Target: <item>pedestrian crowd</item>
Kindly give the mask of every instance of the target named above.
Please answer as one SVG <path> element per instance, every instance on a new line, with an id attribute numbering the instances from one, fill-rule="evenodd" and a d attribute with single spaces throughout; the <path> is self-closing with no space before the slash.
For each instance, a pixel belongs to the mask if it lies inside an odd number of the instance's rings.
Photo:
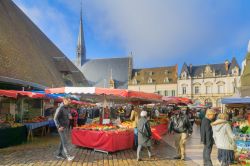
<path id="1" fill-rule="evenodd" d="M 168 111 L 169 120 L 168 133 L 174 135 L 175 145 L 177 155 L 173 158 L 177 160 L 186 160 L 185 145 L 189 137 L 192 135 L 194 123 L 200 127 L 201 142 L 204 144 L 203 155 L 204 166 L 212 166 L 211 154 L 214 144 L 215 144 L 218 150 L 217 157 L 222 166 L 228 166 L 235 162 L 234 153 L 235 144 L 233 132 L 228 120 L 234 121 L 244 117 L 244 112 L 239 110 L 237 114 L 232 115 L 228 112 L 224 113 L 218 113 L 218 111 L 211 109 L 196 111 L 191 110 L 187 107 L 173 107 L 171 111 Z M 140 155 L 142 148 L 146 148 L 148 152 L 148 157 L 152 158 L 152 135 L 149 121 L 150 117 L 158 117 L 163 111 L 162 109 L 154 108 L 149 113 L 145 107 L 133 106 L 130 109 L 129 113 L 127 113 L 126 108 L 121 107 L 118 112 L 123 113 L 133 122 L 134 134 L 134 148 L 137 152 L 137 161 L 141 161 L 141 155 Z M 74 109 L 69 109 L 70 102 L 70 98 L 65 97 L 60 105 L 55 111 L 54 120 L 61 140 L 58 153 L 57 158 L 62 159 L 67 158 L 69 162 L 74 159 L 74 156 L 70 155 L 67 146 L 67 139 L 66 134 L 68 130 L 77 125 L 84 125 L 89 117 L 89 112 L 86 108 Z M 104 114 L 112 115 L 112 109 L 107 108 Z M 99 109 L 98 111 L 100 115 Z"/>

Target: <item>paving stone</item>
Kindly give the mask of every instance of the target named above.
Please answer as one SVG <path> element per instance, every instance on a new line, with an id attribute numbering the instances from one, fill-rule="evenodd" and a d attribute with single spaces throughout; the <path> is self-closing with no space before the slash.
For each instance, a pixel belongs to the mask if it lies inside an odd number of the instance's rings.
<path id="1" fill-rule="evenodd" d="M 136 165 L 145 166 L 174 166 L 172 165 L 180 166 L 189 165 L 194 166 L 199 165 L 192 157 L 187 155 L 188 159 L 187 161 L 179 161 L 171 159 L 175 156 L 175 150 L 172 144 L 171 140 L 171 136 L 168 135 L 164 136 L 162 141 L 157 145 L 153 145 L 152 152 L 154 156 L 150 160 L 148 157 L 147 150 L 144 148 L 141 153 L 142 161 L 138 162 L 136 160 L 136 151 L 131 149 L 108 154 L 93 151 L 92 149 L 83 148 L 70 145 L 70 150 L 71 154 L 75 155 L 75 161 L 69 162 L 66 160 L 59 160 L 55 158 L 58 149 L 59 141 L 59 137 L 50 135 L 45 137 L 35 137 L 34 141 L 24 144 L 17 146 L 1 149 L 0 148 L 1 159 L 0 165 L 7 165 L 50 166 L 84 166 L 82 165 L 91 166 L 132 166 Z M 194 147 L 192 153 L 193 157 L 196 150 L 200 151 L 201 146 L 196 144 L 186 146 L 190 148 Z M 200 153 L 198 157 L 202 157 Z"/>

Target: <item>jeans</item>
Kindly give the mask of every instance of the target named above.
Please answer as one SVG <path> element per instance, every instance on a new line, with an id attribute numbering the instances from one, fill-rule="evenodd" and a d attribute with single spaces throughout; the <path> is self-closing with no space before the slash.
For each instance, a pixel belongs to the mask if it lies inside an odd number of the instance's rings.
<path id="1" fill-rule="evenodd" d="M 59 148 L 58 155 L 62 155 L 64 151 L 65 156 L 67 157 L 71 156 L 69 154 L 69 152 L 67 148 L 67 142 L 66 133 L 67 133 L 65 129 L 62 131 L 58 131 L 58 132 L 60 136 L 60 140 L 61 140 Z"/>
<path id="2" fill-rule="evenodd" d="M 137 159 L 140 159 L 140 153 L 142 146 L 143 145 L 138 145 L 137 152 Z M 149 159 L 151 156 L 151 149 L 148 145 L 147 148 Z"/>
<path id="3" fill-rule="evenodd" d="M 134 146 L 137 147 L 138 145 L 138 129 L 136 128 L 134 128 Z"/>
<path id="4" fill-rule="evenodd" d="M 213 145 L 204 145 L 203 154 L 204 166 L 213 166 L 211 159 L 211 154 Z"/>

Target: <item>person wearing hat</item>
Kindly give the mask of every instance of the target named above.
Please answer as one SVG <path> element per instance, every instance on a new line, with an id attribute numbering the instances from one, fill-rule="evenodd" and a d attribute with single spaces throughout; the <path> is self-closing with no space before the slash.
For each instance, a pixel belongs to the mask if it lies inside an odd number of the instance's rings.
<path id="1" fill-rule="evenodd" d="M 169 125 L 169 133 L 175 132 L 174 133 L 175 145 L 177 152 L 178 156 L 174 157 L 174 159 L 178 159 L 185 160 L 185 144 L 187 140 L 188 136 L 190 136 L 192 133 L 192 127 L 188 117 L 186 113 L 187 109 L 187 108 L 183 107 L 185 108 L 181 108 L 181 110 L 176 110 L 175 109 L 174 114 L 171 118 Z"/>
<path id="2" fill-rule="evenodd" d="M 201 141 L 204 145 L 203 153 L 203 157 L 204 165 L 207 166 L 211 166 L 213 165 L 211 159 L 211 154 L 214 142 L 213 137 L 213 133 L 211 123 L 214 120 L 216 112 L 212 109 L 208 109 L 205 116 L 202 120 L 201 124 L 200 133 L 201 137 Z"/>
<path id="3" fill-rule="evenodd" d="M 61 142 L 60 143 L 58 155 L 55 157 L 59 159 L 63 159 L 67 158 L 68 161 L 72 161 L 74 158 L 74 156 L 71 156 L 67 147 L 67 139 L 66 134 L 67 136 L 67 131 L 66 131 L 69 125 L 69 120 L 70 110 L 69 106 L 71 102 L 71 100 L 70 96 L 65 96 L 63 99 L 63 104 L 62 102 L 58 108 L 57 108 L 54 116 L 54 120 L 56 127 L 57 127 Z M 63 154 L 64 151 L 65 157 Z"/>
<path id="4" fill-rule="evenodd" d="M 143 110 L 140 114 L 141 118 L 139 119 L 137 127 L 138 129 L 138 140 L 137 157 L 137 161 L 139 161 L 141 160 L 140 155 L 140 153 L 142 146 L 146 147 L 148 152 L 149 158 L 151 158 L 151 137 L 152 135 L 149 121 L 147 119 L 147 112 Z"/>

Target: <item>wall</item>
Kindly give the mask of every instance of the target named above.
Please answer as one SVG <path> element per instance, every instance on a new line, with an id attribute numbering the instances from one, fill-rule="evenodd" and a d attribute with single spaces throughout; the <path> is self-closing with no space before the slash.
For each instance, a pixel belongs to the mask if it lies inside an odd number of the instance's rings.
<path id="1" fill-rule="evenodd" d="M 169 95 L 169 91 L 175 90 L 173 91 L 175 91 L 175 95 L 177 95 L 177 84 L 145 84 L 143 85 L 129 85 L 128 88 L 129 90 L 133 90 L 146 92 L 151 93 L 157 93 L 159 91 L 161 95 L 165 95 L 165 90 L 168 91 L 169 96 L 173 95 L 170 93 Z"/>

